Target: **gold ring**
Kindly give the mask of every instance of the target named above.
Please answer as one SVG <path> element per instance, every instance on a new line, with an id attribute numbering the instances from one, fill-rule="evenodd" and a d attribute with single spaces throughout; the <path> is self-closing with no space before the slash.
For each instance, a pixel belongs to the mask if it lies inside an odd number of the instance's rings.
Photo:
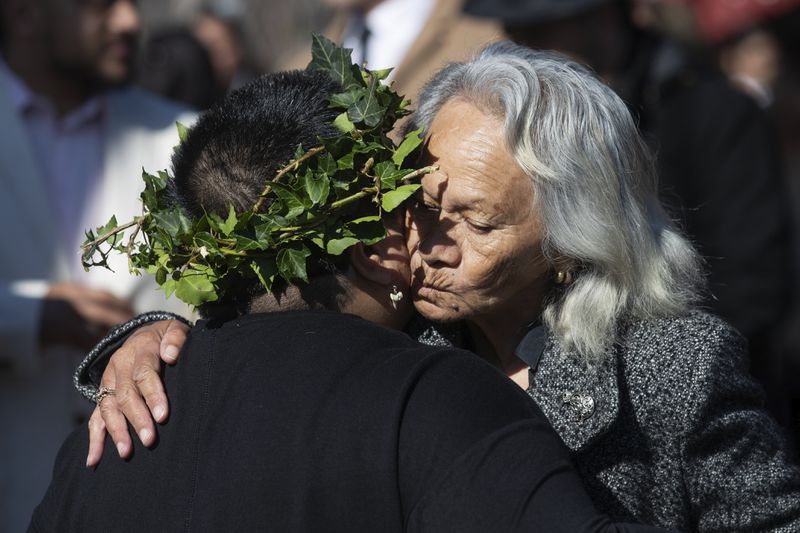
<path id="1" fill-rule="evenodd" d="M 108 396 L 114 396 L 116 393 L 115 389 L 107 387 L 101 387 L 98 392 L 96 396 L 96 404 L 99 406 L 103 400 Z"/>

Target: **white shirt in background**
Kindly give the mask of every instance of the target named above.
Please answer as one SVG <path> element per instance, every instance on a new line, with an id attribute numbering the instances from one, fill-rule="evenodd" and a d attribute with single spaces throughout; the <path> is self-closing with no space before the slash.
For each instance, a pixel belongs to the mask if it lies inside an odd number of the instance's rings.
<path id="1" fill-rule="evenodd" d="M 366 53 L 368 66 L 372 71 L 393 67 L 398 67 L 427 22 L 436 4 L 436 0 L 384 0 L 371 9 L 366 15 L 354 14 L 349 18 L 342 41 L 343 47 L 353 49 L 353 62 L 362 63 L 365 56 L 362 44 L 362 36 L 365 26 L 369 31 Z"/>

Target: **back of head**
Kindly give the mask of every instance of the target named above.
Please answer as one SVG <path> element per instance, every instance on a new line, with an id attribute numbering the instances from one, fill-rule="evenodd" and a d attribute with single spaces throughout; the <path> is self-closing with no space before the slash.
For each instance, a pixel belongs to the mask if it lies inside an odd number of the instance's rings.
<path id="1" fill-rule="evenodd" d="M 319 146 L 319 138 L 334 134 L 333 121 L 337 114 L 328 104 L 328 98 L 339 89 L 326 73 L 315 71 L 290 71 L 265 75 L 235 91 L 204 114 L 192 128 L 173 158 L 174 182 L 177 199 L 191 215 L 197 216 L 205 212 L 226 216 L 231 205 L 238 211 L 245 211 L 255 203 L 265 184 L 283 165 L 290 161 L 299 144 L 306 150 Z"/>
<path id="2" fill-rule="evenodd" d="M 618 320 L 625 316 L 644 317 L 682 313 L 695 298 L 700 279 L 698 256 L 686 239 L 672 227 L 656 197 L 656 173 L 653 159 L 623 101 L 588 69 L 558 54 L 533 50 L 510 43 L 496 43 L 486 48 L 472 62 L 452 64 L 441 71 L 422 92 L 416 121 L 427 129 L 440 108 L 452 98 L 462 98 L 504 119 L 507 144 L 514 159 L 534 183 L 535 207 L 545 227 L 544 256 L 573 264 L 576 281 L 553 295 L 543 311 L 543 319 L 568 348 L 574 348 L 590 359 L 599 359 L 613 341 Z"/>
<path id="3" fill-rule="evenodd" d="M 194 219 L 206 213 L 227 217 L 231 205 L 237 213 L 247 211 L 256 203 L 265 185 L 293 157 L 299 145 L 308 150 L 319 145 L 320 138 L 335 134 L 333 122 L 337 112 L 329 107 L 328 98 L 340 88 L 326 72 L 306 70 L 268 74 L 258 78 L 229 95 L 201 116 L 173 157 L 174 180 L 172 194 L 176 202 Z M 265 292 L 257 279 L 250 278 L 226 293 L 225 301 L 201 306 L 200 310 L 204 315 L 246 312 L 253 297 Z M 317 293 L 308 288 L 304 297 L 322 301 L 321 306 L 331 306 L 331 297 L 336 297 L 335 288 L 327 285 Z M 313 274 L 314 265 L 309 265 Z"/>

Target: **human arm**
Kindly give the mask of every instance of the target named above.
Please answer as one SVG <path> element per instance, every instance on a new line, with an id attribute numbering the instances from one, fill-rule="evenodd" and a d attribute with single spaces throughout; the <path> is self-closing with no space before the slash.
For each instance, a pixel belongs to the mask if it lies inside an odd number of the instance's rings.
<path id="1" fill-rule="evenodd" d="M 780 429 L 764 410 L 762 391 L 749 375 L 742 341 L 736 332 L 720 321 L 708 328 L 703 341 L 710 349 L 695 360 L 691 381 L 691 397 L 685 418 L 683 455 L 686 461 L 687 489 L 690 493 L 694 526 L 699 531 L 800 531 L 800 471 L 790 458 L 784 437 Z"/>
<path id="2" fill-rule="evenodd" d="M 129 420 L 145 445 L 151 445 L 155 439 L 155 427 L 152 419 L 162 423 L 167 418 L 169 406 L 160 380 L 160 361 L 175 364 L 181 346 L 185 341 L 189 323 L 180 316 L 163 312 L 152 312 L 143 314 L 115 329 L 95 347 L 79 366 L 74 375 L 75 385 L 84 396 L 94 401 L 100 384 L 116 391 L 115 396 L 106 396 L 99 407 L 95 409 L 89 422 L 90 443 L 86 466 L 95 466 L 101 458 L 106 430 L 110 433 L 122 457 L 128 457 L 132 448 L 125 417 Z"/>

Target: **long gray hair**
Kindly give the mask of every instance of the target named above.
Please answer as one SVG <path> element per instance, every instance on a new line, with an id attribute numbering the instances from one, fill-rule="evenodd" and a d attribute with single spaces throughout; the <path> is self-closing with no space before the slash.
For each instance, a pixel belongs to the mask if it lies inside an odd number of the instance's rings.
<path id="1" fill-rule="evenodd" d="M 673 227 L 656 196 L 656 173 L 654 160 L 623 101 L 588 69 L 558 54 L 530 49 L 507 42 L 490 44 L 470 62 L 449 64 L 424 87 L 413 123 L 428 130 L 437 113 L 447 101 L 458 97 L 503 118 L 507 145 L 517 163 L 534 183 L 534 207 L 545 227 L 543 252 L 553 265 L 569 263 L 576 274 L 571 285 L 557 287 L 543 308 L 542 319 L 566 349 L 578 351 L 588 362 L 598 362 L 615 340 L 620 319 L 679 315 L 696 301 L 703 283 L 700 258 L 690 243 Z"/>

